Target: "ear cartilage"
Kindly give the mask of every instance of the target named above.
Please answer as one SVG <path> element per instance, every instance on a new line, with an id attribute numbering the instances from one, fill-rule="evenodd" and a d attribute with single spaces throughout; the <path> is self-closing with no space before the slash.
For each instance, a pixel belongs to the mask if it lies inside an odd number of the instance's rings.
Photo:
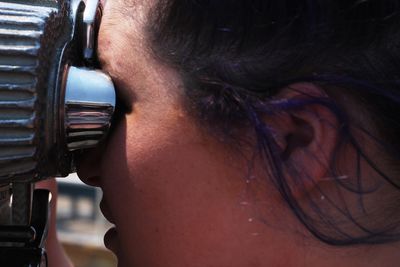
<path id="1" fill-rule="evenodd" d="M 336 176 L 325 177 L 321 178 L 322 181 L 326 181 L 339 180 L 345 180 L 349 178 L 347 175 L 341 175 L 343 176 L 338 176 L 334 177 Z"/>

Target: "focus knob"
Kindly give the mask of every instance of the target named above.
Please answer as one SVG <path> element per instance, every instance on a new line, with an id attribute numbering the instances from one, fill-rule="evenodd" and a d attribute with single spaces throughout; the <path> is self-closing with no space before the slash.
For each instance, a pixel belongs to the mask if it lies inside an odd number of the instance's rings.
<path id="1" fill-rule="evenodd" d="M 116 98 L 114 86 L 109 76 L 98 70 L 94 70 L 86 68 L 81 68 L 70 66 L 67 73 L 65 92 L 65 131 L 68 149 L 72 151 L 79 149 L 90 148 L 96 146 L 104 137 L 110 128 L 112 116 L 116 105 Z"/>

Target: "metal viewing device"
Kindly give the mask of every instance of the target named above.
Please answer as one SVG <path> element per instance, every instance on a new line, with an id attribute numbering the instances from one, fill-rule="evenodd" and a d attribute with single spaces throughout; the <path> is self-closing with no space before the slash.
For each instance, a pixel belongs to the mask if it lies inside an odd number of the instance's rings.
<path id="1" fill-rule="evenodd" d="M 45 251 L 43 247 L 46 236 L 50 195 L 47 190 L 34 190 L 34 183 L 55 176 L 65 176 L 74 171 L 74 152 L 95 146 L 105 137 L 110 125 L 115 106 L 115 93 L 113 83 L 107 75 L 96 69 L 96 39 L 102 11 L 98 0 L 0 0 L 0 266 L 32 267 L 47 266 Z"/>

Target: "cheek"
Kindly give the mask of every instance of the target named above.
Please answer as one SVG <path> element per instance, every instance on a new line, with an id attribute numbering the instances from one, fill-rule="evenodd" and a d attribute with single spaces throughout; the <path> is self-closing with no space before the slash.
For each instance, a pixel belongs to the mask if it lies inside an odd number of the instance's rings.
<path id="1" fill-rule="evenodd" d="M 111 138 L 103 159 L 102 169 L 103 177 L 102 185 L 106 199 L 111 209 L 117 225 L 121 250 L 119 257 L 121 261 L 125 261 L 127 266 L 162 266 L 167 267 L 204 266 L 248 266 L 249 259 L 254 260 L 254 266 L 260 266 L 257 257 L 264 253 L 265 249 L 272 244 L 277 248 L 283 237 L 274 239 L 273 233 L 267 232 L 268 228 L 265 224 L 254 219 L 256 213 L 252 206 L 242 205 L 246 198 L 246 161 L 231 157 L 213 141 L 201 138 L 194 127 L 184 119 L 175 117 L 151 120 L 131 116 L 121 122 L 116 128 Z M 268 236 L 268 243 L 260 242 L 262 236 Z M 244 253 L 243 247 L 248 248 Z"/>
<path id="2" fill-rule="evenodd" d="M 135 213 L 134 210 L 145 210 L 168 205 L 175 200 L 181 199 L 173 204 L 180 205 L 180 201 L 185 199 L 198 190 L 196 183 L 204 183 L 206 179 L 202 176 L 207 177 L 206 170 L 210 172 L 214 168 L 209 166 L 210 161 L 195 134 L 182 119 L 176 119 L 176 116 L 170 116 L 145 118 L 135 114 L 124 119 L 116 127 L 110 139 L 102 160 L 102 187 L 107 200 L 114 210 L 115 216 L 130 216 Z"/>
<path id="3" fill-rule="evenodd" d="M 130 171 L 127 162 L 127 153 L 126 136 L 127 124 L 125 119 L 122 119 L 114 128 L 110 136 L 105 149 L 102 154 L 101 161 L 99 165 L 101 176 L 100 185 L 103 191 L 104 197 L 112 210 L 112 214 L 118 212 L 117 205 L 125 202 L 129 195 L 132 186 L 129 186 L 130 182 L 129 175 Z"/>
<path id="4" fill-rule="evenodd" d="M 125 197 L 131 199 L 137 197 L 134 192 L 154 198 L 140 204 L 145 205 L 149 203 L 160 202 L 156 199 L 172 200 L 176 199 L 178 194 L 180 199 L 195 195 L 192 194 L 207 185 L 216 189 L 221 186 L 216 178 L 212 180 L 212 176 L 227 177 L 226 168 L 221 166 L 220 161 L 225 161 L 225 158 L 216 160 L 217 154 L 208 151 L 208 146 L 186 122 L 174 116 L 170 119 L 143 119 L 138 116 L 132 116 L 121 122 L 114 131 L 103 159 L 103 173 L 105 177 L 103 184 L 104 190 L 110 194 L 118 189 L 119 194 L 118 199 Z M 137 207 L 139 203 L 137 199 L 127 204 Z M 116 199 L 115 195 L 111 196 Z"/>
<path id="5" fill-rule="evenodd" d="M 240 195 L 243 191 L 244 179 L 244 172 L 236 169 L 237 165 L 217 149 L 212 143 L 204 141 L 190 124 L 182 118 L 176 119 L 158 120 L 154 123 L 131 117 L 119 124 L 112 135 L 103 159 L 103 180 L 102 185 L 106 199 L 117 222 L 117 226 L 123 234 L 121 241 L 124 248 L 133 248 L 140 251 L 139 255 L 146 255 L 154 251 L 172 253 L 170 249 L 185 251 L 186 246 L 194 240 L 199 244 L 203 242 L 218 244 L 222 238 L 217 238 L 231 231 L 234 226 L 231 222 L 238 221 L 232 210 L 236 210 L 240 201 Z M 248 214 L 240 221 L 247 222 Z"/>

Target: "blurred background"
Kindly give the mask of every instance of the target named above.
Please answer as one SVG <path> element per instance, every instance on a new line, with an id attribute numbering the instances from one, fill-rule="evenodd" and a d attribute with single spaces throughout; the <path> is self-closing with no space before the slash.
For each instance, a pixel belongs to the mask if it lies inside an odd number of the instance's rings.
<path id="1" fill-rule="evenodd" d="M 104 248 L 103 239 L 104 233 L 112 226 L 102 215 L 99 209 L 99 205 L 102 195 L 101 189 L 87 186 L 80 181 L 76 174 L 71 174 L 69 177 L 57 179 L 59 193 L 57 207 L 57 226 L 58 236 L 62 243 L 67 253 L 76 267 L 113 267 L 117 266 L 117 261 L 113 254 Z"/>

